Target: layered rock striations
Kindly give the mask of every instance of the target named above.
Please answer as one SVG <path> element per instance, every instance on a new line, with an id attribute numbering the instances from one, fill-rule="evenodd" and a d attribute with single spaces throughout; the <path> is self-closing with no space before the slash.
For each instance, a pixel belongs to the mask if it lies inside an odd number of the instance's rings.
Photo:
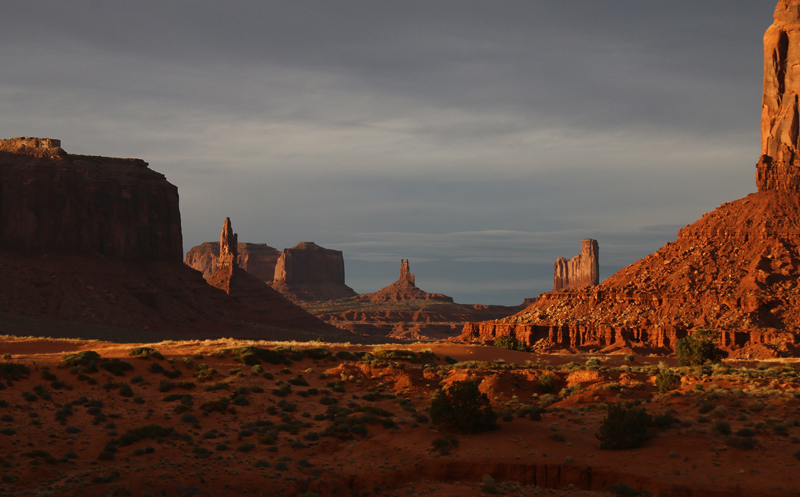
<path id="1" fill-rule="evenodd" d="M 599 250 L 598 241 L 591 239 L 584 239 L 581 243 L 581 253 L 569 260 L 559 257 L 554 264 L 554 286 L 553 291 L 572 290 L 578 290 L 599 284 Z"/>
<path id="2" fill-rule="evenodd" d="M 343 255 L 341 251 L 328 249 L 319 246 L 312 242 L 302 242 L 290 249 L 285 249 L 278 259 L 275 267 L 274 278 L 271 286 L 289 298 L 295 301 L 313 301 L 342 299 L 357 296 L 356 292 L 345 284 L 345 276 Z"/>
<path id="3" fill-rule="evenodd" d="M 552 293 L 541 295 L 535 304 L 513 316 L 493 322 L 467 323 L 461 337 L 466 340 L 491 340 L 498 336 L 513 336 L 539 348 L 577 348 L 601 350 L 633 349 L 673 351 L 677 339 L 699 329 L 709 328 L 721 331 L 720 345 L 730 350 L 747 349 L 736 353 L 746 354 L 757 349 L 764 353 L 795 354 L 800 327 L 800 208 L 797 105 L 800 74 L 795 74 L 795 68 L 800 66 L 800 0 L 782 0 L 775 11 L 775 22 L 765 34 L 765 75 L 762 122 L 762 155 L 757 165 L 756 181 L 759 192 L 721 206 L 693 224 L 679 231 L 677 240 L 618 272 L 598 286 L 577 292 Z"/>
<path id="4" fill-rule="evenodd" d="M 263 282 L 268 283 L 272 282 L 277 262 L 281 254 L 278 250 L 263 243 L 251 243 L 239 242 L 237 248 L 238 255 L 236 260 L 237 265 Z M 217 261 L 219 257 L 219 242 L 205 242 L 192 248 L 187 254 L 183 263 L 201 272 L 207 280 L 217 270 Z"/>
<path id="5" fill-rule="evenodd" d="M 99 254 L 133 259 L 181 261 L 182 257 L 182 240 L 177 188 L 161 174 L 149 169 L 146 162 L 136 159 L 124 159 L 68 154 L 61 148 L 59 140 L 22 137 L 0 141 L 0 247 L 13 251 Z"/>

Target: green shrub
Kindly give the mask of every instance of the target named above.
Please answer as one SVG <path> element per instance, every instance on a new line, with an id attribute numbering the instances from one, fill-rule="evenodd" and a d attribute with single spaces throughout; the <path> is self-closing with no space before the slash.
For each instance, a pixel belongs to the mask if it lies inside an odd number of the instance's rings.
<path id="1" fill-rule="evenodd" d="M 629 354 L 624 356 L 624 361 L 627 362 L 634 362 L 635 358 L 634 355 Z"/>
<path id="2" fill-rule="evenodd" d="M 641 495 L 641 493 L 627 483 L 625 482 L 619 482 L 608 485 L 604 490 L 613 494 L 618 497 L 637 497 Z"/>
<path id="3" fill-rule="evenodd" d="M 721 420 L 715 421 L 714 427 L 715 431 L 723 435 L 730 435 L 732 430 L 729 422 Z"/>
<path id="4" fill-rule="evenodd" d="M 227 349 L 223 351 L 231 354 L 234 360 L 243 364 L 251 366 L 258 364 L 262 361 L 272 364 L 285 364 L 290 365 L 291 363 L 282 352 L 250 346 L 246 347 Z"/>
<path id="5" fill-rule="evenodd" d="M 77 368 L 82 372 L 86 373 L 97 372 L 97 363 L 100 359 L 101 355 L 94 351 L 88 350 L 62 356 L 61 362 L 59 363 L 59 367 L 68 367 Z"/>
<path id="6" fill-rule="evenodd" d="M 430 408 L 430 416 L 433 423 L 455 428 L 466 433 L 470 433 L 490 430 L 498 428 L 496 422 L 497 416 L 492 409 L 489 399 L 486 394 L 481 393 L 476 382 L 468 381 L 456 381 L 451 384 L 449 388 L 434 395 Z"/>
<path id="7" fill-rule="evenodd" d="M 677 358 L 680 366 L 700 366 L 708 362 L 718 362 L 728 354 L 716 347 L 714 340 L 718 338 L 719 333 L 712 330 L 698 330 L 690 335 L 677 340 L 675 348 Z"/>
<path id="8" fill-rule="evenodd" d="M 599 358 L 595 357 L 588 358 L 585 364 L 588 367 L 593 367 L 600 366 L 600 362 Z"/>
<path id="9" fill-rule="evenodd" d="M 455 448 L 460 444 L 456 437 L 452 434 L 447 434 L 442 437 L 433 440 L 431 445 L 432 445 L 433 450 L 439 451 L 443 455 L 449 455 L 451 448 Z"/>
<path id="10" fill-rule="evenodd" d="M 124 397 L 133 397 L 133 391 L 130 385 L 129 385 L 125 383 L 120 383 L 119 386 L 119 394 Z"/>
<path id="11" fill-rule="evenodd" d="M 176 433 L 175 432 L 174 428 L 169 428 L 154 424 L 150 424 L 134 429 L 129 429 L 118 441 L 119 446 L 127 446 L 143 439 L 157 439 L 169 437 Z"/>
<path id="12" fill-rule="evenodd" d="M 512 337 L 497 337 L 494 342 L 494 347 L 512 350 L 527 351 L 528 347 L 522 342 Z"/>
<path id="13" fill-rule="evenodd" d="M 537 379 L 537 385 L 540 391 L 544 393 L 548 393 L 552 392 L 555 387 L 555 377 L 550 374 L 541 374 Z"/>
<path id="14" fill-rule="evenodd" d="M 659 391 L 663 393 L 679 388 L 681 383 L 681 376 L 668 369 L 662 369 L 657 375 L 655 384 Z"/>
<path id="15" fill-rule="evenodd" d="M 157 350 L 149 347 L 137 347 L 130 350 L 129 355 L 135 357 L 143 359 L 147 359 L 152 358 L 163 360 L 164 356 Z"/>
<path id="16" fill-rule="evenodd" d="M 230 402 L 228 398 L 224 397 L 220 397 L 217 401 L 209 401 L 204 403 L 200 405 L 200 409 L 206 412 L 215 412 L 225 413 L 228 409 Z"/>
<path id="17" fill-rule="evenodd" d="M 237 446 L 237 451 L 244 452 L 249 452 L 255 449 L 255 445 L 251 443 L 244 443 L 246 444 L 241 444 L 238 448 Z"/>
<path id="18" fill-rule="evenodd" d="M 610 404 L 608 408 L 608 412 L 600 427 L 600 432 L 597 436 L 601 443 L 600 448 L 604 450 L 622 450 L 640 447 L 648 439 L 647 429 L 654 419 L 642 408 L 631 408 L 627 409 L 618 404 Z"/>
<path id="19" fill-rule="evenodd" d="M 125 371 L 134 370 L 134 367 L 129 363 L 116 358 L 110 360 L 99 363 L 99 367 L 111 373 L 116 376 L 125 376 Z"/>
<path id="20" fill-rule="evenodd" d="M 728 446 L 744 450 L 751 450 L 756 446 L 757 442 L 754 438 L 750 437 L 741 437 L 731 436 L 726 438 L 725 442 Z"/>
<path id="21" fill-rule="evenodd" d="M 354 354 L 350 352 L 346 351 L 340 351 L 335 354 L 336 358 L 340 360 L 348 360 L 353 361 L 358 360 L 358 357 Z"/>

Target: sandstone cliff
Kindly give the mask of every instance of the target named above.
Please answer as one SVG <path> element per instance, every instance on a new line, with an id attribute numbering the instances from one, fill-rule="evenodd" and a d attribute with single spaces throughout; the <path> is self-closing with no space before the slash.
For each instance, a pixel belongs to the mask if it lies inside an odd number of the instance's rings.
<path id="1" fill-rule="evenodd" d="M 342 337 L 341 333 L 281 299 L 267 312 L 238 299 L 208 285 L 200 273 L 182 264 L 181 231 L 177 189 L 141 160 L 83 156 L 67 154 L 56 139 L 20 138 L 0 141 L 0 332 L 10 334 L 92 338 L 119 341 L 210 338 L 223 336 L 256 339 L 313 339 L 319 336 Z"/>
<path id="2" fill-rule="evenodd" d="M 331 300 L 347 298 L 357 295 L 352 289 L 345 284 L 345 276 L 343 255 L 341 251 L 326 249 L 311 242 L 302 242 L 290 249 L 284 249 L 276 264 L 272 287 L 294 301 L 308 301 Z"/>
<path id="3" fill-rule="evenodd" d="M 513 336 L 540 349 L 555 348 L 578 348 L 608 351 L 626 349 L 673 351 L 677 339 L 697 329 L 710 328 L 722 331 L 721 346 L 746 356 L 748 349 L 772 350 L 775 354 L 796 354 L 800 328 L 800 207 L 800 159 L 797 155 L 798 141 L 798 95 L 800 77 L 793 68 L 800 66 L 800 0 L 780 0 L 775 13 L 775 22 L 765 34 L 765 69 L 762 122 L 762 155 L 757 165 L 756 181 L 758 192 L 720 207 L 678 233 L 678 239 L 651 255 L 621 270 L 598 286 L 578 292 L 542 294 L 536 303 L 518 314 L 495 322 L 467 323 L 461 337 L 466 340 L 492 340 L 498 336 Z"/>
<path id="4" fill-rule="evenodd" d="M 264 243 L 251 243 L 239 242 L 237 248 L 237 265 L 265 283 L 269 283 L 273 280 L 276 264 L 282 252 Z M 210 277 L 216 271 L 219 254 L 219 242 L 205 242 L 200 245 L 193 247 L 187 254 L 183 263 L 201 272 L 206 279 Z"/>
<path id="5" fill-rule="evenodd" d="M 61 149 L 59 140 L 24 137 L 0 141 L 0 247 L 10 250 L 31 252 L 90 253 L 121 257 L 131 259 L 180 261 L 182 257 L 182 240 L 177 188 L 169 183 L 162 174 L 152 171 L 144 161 L 68 154 Z"/>
<path id="6" fill-rule="evenodd" d="M 581 253 L 568 261 L 560 256 L 554 264 L 554 287 L 553 291 L 572 290 L 577 290 L 592 286 L 599 285 L 599 252 L 598 241 L 591 239 L 584 239 L 581 243 Z"/>

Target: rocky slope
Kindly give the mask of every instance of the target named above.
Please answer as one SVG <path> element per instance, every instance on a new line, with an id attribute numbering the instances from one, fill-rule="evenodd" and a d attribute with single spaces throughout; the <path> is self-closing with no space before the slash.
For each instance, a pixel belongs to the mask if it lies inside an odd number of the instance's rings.
<path id="1" fill-rule="evenodd" d="M 496 336 L 511 335 L 540 348 L 577 348 L 609 350 L 627 347 L 668 352 L 674 349 L 675 340 L 697 329 L 710 328 L 722 331 L 721 345 L 730 350 L 758 347 L 782 354 L 795 354 L 800 330 L 800 287 L 800 166 L 797 149 L 800 142 L 797 112 L 800 77 L 792 68 L 800 64 L 800 0 L 781 0 L 775 12 L 775 21 L 765 34 L 765 67 L 762 124 L 762 154 L 756 167 L 757 193 L 723 205 L 678 233 L 678 239 L 651 255 L 621 270 L 599 286 L 584 291 L 543 294 L 534 305 L 511 317 L 496 322 L 470 323 L 463 328 L 462 338 L 466 340 L 490 340 Z"/>
<path id="2" fill-rule="evenodd" d="M 595 286 L 599 284 L 599 250 L 598 241 L 591 239 L 583 239 L 581 245 L 581 253 L 569 260 L 560 256 L 554 264 L 554 287 L 553 291 L 570 290 L 578 290 L 591 286 Z"/>
<path id="3" fill-rule="evenodd" d="M 263 282 L 268 283 L 272 281 L 274 277 L 275 267 L 281 254 L 278 250 L 263 243 L 251 243 L 239 242 L 237 248 L 237 265 Z M 186 254 L 185 264 L 201 272 L 204 278 L 209 278 L 216 271 L 219 254 L 219 242 L 206 242 L 194 247 Z"/>

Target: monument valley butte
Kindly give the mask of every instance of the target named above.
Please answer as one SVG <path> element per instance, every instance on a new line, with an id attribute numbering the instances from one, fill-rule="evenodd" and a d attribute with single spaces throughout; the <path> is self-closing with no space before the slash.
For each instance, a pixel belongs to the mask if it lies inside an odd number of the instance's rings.
<path id="1" fill-rule="evenodd" d="M 800 198 L 797 59 L 800 0 L 780 0 L 765 38 L 762 153 L 756 168 L 757 193 L 726 204 L 681 231 L 677 240 L 597 285 L 598 244 L 585 239 L 580 256 L 555 264 L 554 289 L 511 317 L 468 323 L 444 342 L 368 345 L 356 327 L 334 326 L 339 315 L 356 322 L 357 312 L 370 313 L 373 327 L 384 306 L 400 306 L 387 319 L 407 320 L 410 301 L 458 305 L 446 296 L 418 290 L 407 259 L 402 261 L 399 281 L 371 294 L 356 296 L 347 292 L 339 254 L 307 242 L 286 250 L 275 259 L 276 290 L 264 280 L 264 265 L 253 264 L 253 275 L 242 267 L 260 249 L 241 244 L 226 218 L 215 259 L 196 257 L 213 268 L 206 276 L 184 264 L 177 189 L 142 161 L 67 154 L 58 140 L 26 137 L 0 141 L 0 305 L 4 333 L 0 366 L 0 492 L 4 495 L 523 495 L 708 495 L 779 496 L 800 494 L 796 470 L 800 453 L 800 386 L 797 355 Z M 719 332 L 710 361 L 679 365 L 672 354 L 698 337 Z M 458 421 L 473 415 L 465 406 L 480 405 L 483 423 L 466 427 L 441 414 L 452 393 L 475 390 L 453 414 Z M 404 329 L 382 337 L 417 338 Z M 325 321 L 302 310 L 310 301 Z M 435 314 L 437 308 L 412 311 Z"/>

